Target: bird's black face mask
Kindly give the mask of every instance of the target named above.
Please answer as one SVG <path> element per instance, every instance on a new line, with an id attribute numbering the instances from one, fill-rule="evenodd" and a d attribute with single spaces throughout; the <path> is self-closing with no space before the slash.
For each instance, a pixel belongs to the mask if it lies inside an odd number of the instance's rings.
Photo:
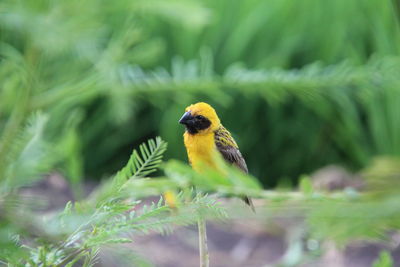
<path id="1" fill-rule="evenodd" d="M 207 118 L 201 115 L 199 115 L 193 116 L 189 111 L 184 113 L 184 114 L 179 121 L 179 123 L 184 124 L 186 128 L 187 131 L 191 134 L 195 134 L 202 130 L 204 130 L 211 126 L 211 122 Z"/>

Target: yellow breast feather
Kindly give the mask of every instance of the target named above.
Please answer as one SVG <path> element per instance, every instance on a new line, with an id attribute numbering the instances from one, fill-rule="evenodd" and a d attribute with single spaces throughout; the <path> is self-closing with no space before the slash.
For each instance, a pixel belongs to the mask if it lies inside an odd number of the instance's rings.
<path id="1" fill-rule="evenodd" d="M 186 132 L 185 131 L 184 138 L 184 143 L 186 147 L 189 160 L 192 166 L 196 171 L 200 171 L 204 163 L 212 167 L 215 167 L 214 158 L 215 153 L 217 152 L 215 143 L 214 138 L 214 133 L 212 132 L 206 134 L 200 135 L 192 135 Z"/>

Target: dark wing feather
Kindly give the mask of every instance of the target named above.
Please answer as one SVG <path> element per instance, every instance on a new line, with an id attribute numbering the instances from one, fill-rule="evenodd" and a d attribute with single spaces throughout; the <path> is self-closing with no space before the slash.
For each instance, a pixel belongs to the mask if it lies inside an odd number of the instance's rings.
<path id="1" fill-rule="evenodd" d="M 223 145 L 219 143 L 216 143 L 218 151 L 220 152 L 225 160 L 235 165 L 246 173 L 248 173 L 248 171 L 246 163 L 243 157 L 238 148 Z"/>
<path id="2" fill-rule="evenodd" d="M 246 163 L 242 155 L 239 150 L 238 146 L 231 135 L 228 130 L 227 130 L 222 126 L 218 128 L 218 129 L 215 133 L 214 137 L 216 146 L 218 150 L 226 161 L 231 163 L 235 165 L 245 172 L 246 173 L 248 173 L 248 171 Z"/>
<path id="3" fill-rule="evenodd" d="M 227 131 L 222 125 L 215 133 L 214 137 L 216 146 L 218 150 L 226 161 L 235 165 L 246 173 L 248 173 L 247 165 L 236 143 L 231 135 L 228 130 Z M 251 199 L 244 195 L 243 199 L 247 205 L 249 205 L 255 213 L 255 209 Z"/>

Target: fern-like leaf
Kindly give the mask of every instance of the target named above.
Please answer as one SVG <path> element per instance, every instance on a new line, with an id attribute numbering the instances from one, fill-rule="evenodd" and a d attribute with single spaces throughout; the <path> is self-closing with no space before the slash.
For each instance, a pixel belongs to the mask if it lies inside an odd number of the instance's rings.
<path id="1" fill-rule="evenodd" d="M 90 197 L 87 200 L 87 204 L 94 205 L 99 207 L 103 204 L 121 196 L 121 190 L 129 179 L 133 178 L 144 177 L 157 170 L 162 161 L 163 154 L 167 147 L 167 143 L 157 136 L 154 140 L 151 139 L 146 143 L 141 144 L 139 148 L 140 154 L 134 149 L 126 165 L 115 175 L 113 179 L 104 184 L 101 188 L 92 193 Z"/>
<path id="2" fill-rule="evenodd" d="M 141 144 L 139 148 L 140 154 L 134 149 L 132 153 L 128 162 L 124 168 L 117 173 L 114 179 L 116 185 L 119 187 L 125 182 L 129 179 L 134 178 L 141 177 L 145 177 L 156 170 L 162 161 L 163 154 L 167 147 L 167 143 L 160 138 L 161 137 L 156 137 L 155 140 L 151 139 L 146 143 Z"/>

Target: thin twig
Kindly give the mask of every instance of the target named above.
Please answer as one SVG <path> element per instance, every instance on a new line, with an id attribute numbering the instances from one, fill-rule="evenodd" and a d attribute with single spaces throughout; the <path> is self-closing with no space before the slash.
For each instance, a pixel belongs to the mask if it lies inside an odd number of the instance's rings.
<path id="1" fill-rule="evenodd" d="M 200 267 L 209 267 L 209 255 L 207 243 L 206 223 L 204 219 L 200 218 L 198 220 L 199 246 L 200 262 Z"/>
<path id="2" fill-rule="evenodd" d="M 73 260 L 86 250 L 85 248 L 80 248 L 65 257 L 63 261 L 56 265 L 54 266 L 59 267 L 64 266 L 69 262 Z"/>

